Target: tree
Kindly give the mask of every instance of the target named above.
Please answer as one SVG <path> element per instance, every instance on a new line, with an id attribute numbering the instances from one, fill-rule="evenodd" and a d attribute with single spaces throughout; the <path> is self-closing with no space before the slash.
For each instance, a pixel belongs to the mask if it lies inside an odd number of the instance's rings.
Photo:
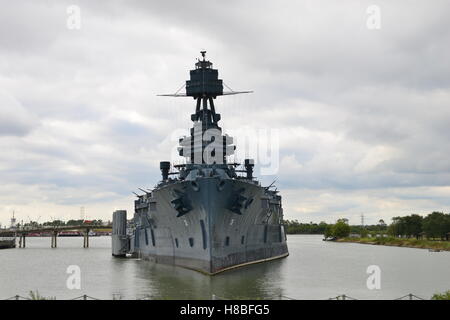
<path id="1" fill-rule="evenodd" d="M 82 225 L 84 220 L 80 219 L 81 220 L 69 220 L 67 223 L 67 225 L 74 226 L 78 225 Z"/>
<path id="2" fill-rule="evenodd" d="M 325 233 L 326 230 L 328 226 L 327 223 L 326 223 L 323 221 L 321 221 L 318 226 L 318 228 L 317 232 L 320 233 Z"/>
<path id="3" fill-rule="evenodd" d="M 322 234 L 324 233 L 327 226 L 327 224 L 323 221 L 318 224 L 316 223 L 301 223 L 296 220 L 284 220 L 283 223 L 286 227 L 286 232 L 289 234 Z"/>
<path id="4" fill-rule="evenodd" d="M 388 228 L 388 233 L 393 236 L 400 236 L 405 234 L 405 223 L 403 217 L 396 216 L 398 217 L 392 217 L 392 223 Z"/>
<path id="5" fill-rule="evenodd" d="M 360 233 L 360 237 L 362 238 L 366 238 L 368 235 L 368 230 L 364 228 L 361 228 Z"/>
<path id="6" fill-rule="evenodd" d="M 336 223 L 332 228 L 332 235 L 338 238 L 348 237 L 350 233 L 350 227 L 346 221 L 349 221 L 346 219 L 339 219 Z"/>
<path id="7" fill-rule="evenodd" d="M 449 231 L 450 233 L 450 219 L 444 213 L 440 212 L 433 212 L 423 219 L 423 229 L 426 234 L 427 238 L 439 238 L 444 239 Z"/>
<path id="8" fill-rule="evenodd" d="M 423 217 L 419 215 L 415 214 L 410 215 L 412 216 L 407 216 L 403 218 L 405 226 L 405 235 L 409 238 L 410 236 L 414 236 L 418 239 L 422 230 L 422 225 Z"/>
<path id="9" fill-rule="evenodd" d="M 324 237 L 327 238 L 332 237 L 333 235 L 333 225 L 327 225 L 324 232 Z"/>

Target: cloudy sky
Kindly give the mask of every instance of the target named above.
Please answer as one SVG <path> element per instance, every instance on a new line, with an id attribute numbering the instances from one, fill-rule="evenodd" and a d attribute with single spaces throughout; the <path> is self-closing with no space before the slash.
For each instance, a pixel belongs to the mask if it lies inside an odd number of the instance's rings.
<path id="1" fill-rule="evenodd" d="M 158 93 L 173 93 L 183 84 L 201 49 L 206 49 L 208 57 L 219 70 L 220 77 L 235 90 L 255 90 L 252 94 L 219 98 L 215 105 L 222 116 L 221 127 L 230 133 L 239 131 L 268 132 L 279 138 L 279 169 L 272 175 L 260 175 L 261 163 L 257 163 L 257 174 L 264 185 L 276 180 L 284 200 L 285 217 L 306 222 L 333 221 L 342 216 L 357 224 L 363 212 L 367 223 L 376 223 L 381 217 L 389 223 L 392 216 L 414 213 L 425 214 L 434 210 L 450 211 L 450 58 L 450 5 L 448 1 L 315 0 L 307 1 L 64 1 L 12 1 L 0 0 L 0 223 L 7 224 L 14 209 L 19 221 L 80 218 L 80 207 L 84 207 L 86 217 L 109 219 L 114 209 L 132 210 L 134 190 L 153 187 L 160 177 L 158 166 L 160 160 L 176 160 L 172 155 L 178 135 L 186 134 L 195 105 L 191 99 L 156 97 Z M 372 5 L 380 9 L 380 29 L 373 29 L 373 11 L 367 9 Z M 80 28 L 74 28 L 72 4 L 80 9 Z M 264 145 L 264 135 L 258 135 L 254 140 Z"/>

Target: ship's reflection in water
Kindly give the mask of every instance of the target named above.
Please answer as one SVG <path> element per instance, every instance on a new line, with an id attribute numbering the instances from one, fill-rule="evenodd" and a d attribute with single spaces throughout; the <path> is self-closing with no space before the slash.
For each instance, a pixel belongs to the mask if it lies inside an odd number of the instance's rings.
<path id="1" fill-rule="evenodd" d="M 286 259 L 280 259 L 273 261 L 251 265 L 224 272 L 214 276 L 210 276 L 191 270 L 179 267 L 158 264 L 147 261 L 135 261 L 132 268 L 134 274 L 135 288 L 139 287 L 139 294 L 138 298 L 163 299 L 212 299 L 213 294 L 219 298 L 232 299 L 279 299 L 283 292 L 281 285 L 281 274 L 280 270 Z M 129 263 L 119 259 L 118 264 Z"/>

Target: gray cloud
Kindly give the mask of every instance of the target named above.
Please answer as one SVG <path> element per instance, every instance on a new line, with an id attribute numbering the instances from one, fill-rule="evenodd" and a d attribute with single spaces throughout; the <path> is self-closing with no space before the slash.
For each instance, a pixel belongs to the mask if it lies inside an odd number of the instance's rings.
<path id="1" fill-rule="evenodd" d="M 374 221 L 409 211 L 448 210 L 448 188 L 450 184 L 449 143 L 450 64 L 448 59 L 450 32 L 448 21 L 450 6 L 447 1 L 378 1 L 382 16 L 382 29 L 374 31 L 366 28 L 367 8 L 373 1 L 314 1 L 195 1 L 191 2 L 115 1 L 1 2 L 0 25 L 0 146 L 3 151 L 0 157 L 0 222 L 5 222 L 14 207 L 32 217 L 42 207 L 55 216 L 62 211 L 73 217 L 82 204 L 92 208 L 92 214 L 107 218 L 115 206 L 132 209 L 130 191 L 140 187 L 151 187 L 159 178 L 158 161 L 168 159 L 176 141 L 170 135 L 190 126 L 189 116 L 194 108 L 192 100 L 159 98 L 155 94 L 174 92 L 186 79 L 200 48 L 205 48 L 226 83 L 235 89 L 253 89 L 255 94 L 217 99 L 217 107 L 222 116 L 222 128 L 232 130 L 245 127 L 278 129 L 280 134 L 280 170 L 275 176 L 261 176 L 262 183 L 271 183 L 276 175 L 285 200 L 286 217 L 302 220 L 334 219 L 340 215 L 359 221 L 359 213 L 366 212 Z M 81 30 L 66 29 L 67 7 L 73 4 L 81 6 Z M 17 191 L 23 189 L 36 195 L 26 201 Z"/>
<path id="2" fill-rule="evenodd" d="M 22 104 L 13 97 L 9 95 L 5 92 L 0 92 L 0 136 L 21 136 L 25 135 L 31 131 L 36 124 L 37 119 L 21 105 Z"/>

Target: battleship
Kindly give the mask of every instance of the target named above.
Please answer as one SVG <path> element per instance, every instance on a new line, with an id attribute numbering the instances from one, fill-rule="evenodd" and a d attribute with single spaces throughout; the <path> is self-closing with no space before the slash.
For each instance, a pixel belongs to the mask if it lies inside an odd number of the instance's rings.
<path id="1" fill-rule="evenodd" d="M 218 76 L 218 71 L 205 57 L 205 51 L 201 51 L 202 58 L 197 59 L 194 70 L 190 70 L 190 80 L 185 81 L 185 92 L 162 96 L 191 97 L 197 102 L 195 112 L 190 116 L 194 126 L 190 129 L 190 135 L 179 139 L 178 154 L 185 159 L 184 164 L 172 164 L 168 161 L 160 161 L 161 179 L 153 189 L 140 189 L 144 194 L 135 194 L 137 198 L 134 203 L 135 211 L 133 217 L 128 221 L 126 210 L 118 210 L 113 213 L 112 255 L 116 257 L 136 257 L 158 263 L 169 264 L 184 267 L 212 275 L 234 268 L 286 257 L 289 255 L 283 221 L 283 211 L 280 194 L 272 185 L 263 187 L 254 175 L 254 160 L 245 158 L 243 165 L 228 160 L 235 150 L 232 137 L 223 134 L 219 122 L 222 116 L 215 111 L 214 101 L 216 97 L 249 92 L 224 91 L 224 83 Z"/>

